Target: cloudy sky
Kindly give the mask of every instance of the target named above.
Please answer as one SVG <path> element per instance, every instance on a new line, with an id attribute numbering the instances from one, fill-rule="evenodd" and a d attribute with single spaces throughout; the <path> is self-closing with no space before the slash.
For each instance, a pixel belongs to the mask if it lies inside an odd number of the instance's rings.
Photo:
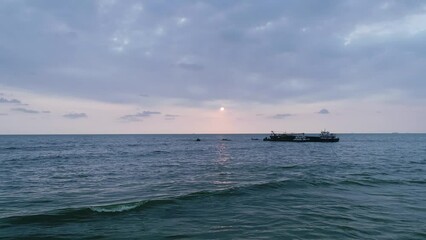
<path id="1" fill-rule="evenodd" d="M 317 132 L 324 128 L 337 132 L 426 132 L 426 1 L 314 0 L 211 1 L 183 0 L 128 1 L 102 0 L 95 1 L 17 0 L 0 0 L 0 134 L 51 133 L 266 133 L 271 130 Z"/>

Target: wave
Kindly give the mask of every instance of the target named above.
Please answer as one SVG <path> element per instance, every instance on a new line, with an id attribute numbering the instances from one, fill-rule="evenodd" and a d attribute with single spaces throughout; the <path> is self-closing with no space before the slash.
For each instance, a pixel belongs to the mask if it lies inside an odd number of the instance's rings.
<path id="1" fill-rule="evenodd" d="M 141 144 L 127 144 L 127 146 L 132 147 L 137 147 L 143 145 Z"/>
<path id="2" fill-rule="evenodd" d="M 172 152 L 161 150 L 158 150 L 151 152 L 157 154 L 164 153 L 170 153 Z"/>
<path id="3" fill-rule="evenodd" d="M 292 184 L 286 179 L 270 182 L 259 182 L 257 183 L 214 190 L 203 190 L 167 198 L 143 200 L 142 201 L 126 202 L 107 205 L 100 205 L 75 208 L 59 209 L 40 214 L 31 215 L 13 216 L 1 219 L 12 224 L 31 224 L 35 223 L 42 224 L 58 224 L 79 221 L 87 221 L 94 217 L 106 214 L 123 214 L 134 211 L 143 211 L 151 208 L 165 206 L 173 204 L 178 204 L 182 201 L 187 201 L 212 197 L 228 197 L 241 195 L 251 191 L 268 188 L 277 188 L 286 184 Z"/>
<path id="4" fill-rule="evenodd" d="M 168 151 L 160 150 L 157 150 L 153 151 L 142 153 L 137 156 L 142 157 L 146 157 L 159 155 L 164 154 L 169 154 L 172 152 Z"/>
<path id="5" fill-rule="evenodd" d="M 277 168 L 285 169 L 289 169 L 301 167 L 300 166 L 299 164 L 295 164 L 293 165 L 280 166 Z"/>
<path id="6" fill-rule="evenodd" d="M 129 212 L 140 211 L 144 211 L 153 208 L 176 204 L 180 204 L 184 201 L 189 201 L 214 197 L 220 198 L 223 197 L 232 197 L 244 195 L 266 190 L 288 189 L 312 187 L 322 187 L 351 185 L 355 185 L 363 187 L 376 187 L 382 184 L 400 184 L 404 181 L 369 179 L 348 179 L 340 181 L 329 181 L 325 179 L 305 179 L 301 178 L 297 179 L 282 178 L 274 181 L 261 181 L 219 189 L 211 190 L 202 190 L 180 195 L 156 199 L 150 199 L 138 201 L 117 203 L 113 204 L 89 206 L 78 208 L 58 209 L 50 212 L 34 215 L 13 216 L 1 219 L 9 223 L 16 224 L 31 224 L 35 223 L 50 224 L 53 222 L 56 224 L 78 221 L 90 221 L 90 219 L 102 216 L 106 214 L 125 214 Z M 425 184 L 422 179 L 417 181 L 409 181 L 405 183 Z"/>
<path id="7" fill-rule="evenodd" d="M 0 149 L 7 150 L 17 150 L 21 148 L 15 147 L 5 147 Z"/>
<path id="8" fill-rule="evenodd" d="M 333 183 L 336 185 L 356 185 L 364 187 L 380 187 L 383 185 L 410 185 L 414 184 L 419 185 L 426 184 L 426 179 L 389 179 L 369 178 L 366 178 L 362 179 L 347 179 Z"/>
<path id="9" fill-rule="evenodd" d="M 344 185 L 353 185 L 362 186 L 373 187 L 374 185 L 367 182 L 362 181 L 358 180 L 345 180 L 340 182 L 339 183 L 339 184 Z"/>
<path id="10" fill-rule="evenodd" d="M 158 199 L 156 200 L 148 200 L 132 202 L 113 204 L 109 205 L 95 206 L 89 207 L 90 210 L 97 213 L 119 213 L 128 211 L 133 210 L 141 210 L 156 206 L 173 203 L 174 201 L 171 199 Z"/>

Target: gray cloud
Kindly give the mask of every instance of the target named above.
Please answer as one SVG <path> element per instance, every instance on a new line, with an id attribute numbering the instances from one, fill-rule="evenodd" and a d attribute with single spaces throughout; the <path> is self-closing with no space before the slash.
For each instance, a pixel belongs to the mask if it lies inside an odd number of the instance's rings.
<path id="1" fill-rule="evenodd" d="M 145 118 L 149 117 L 153 115 L 160 115 L 161 113 L 162 112 L 152 111 L 144 111 L 135 114 L 127 115 L 120 117 L 120 119 L 128 121 L 142 121 L 144 117 Z"/>
<path id="2" fill-rule="evenodd" d="M 22 104 L 22 102 L 16 99 L 12 99 L 0 98 L 0 105 L 1 103 L 10 104 Z"/>
<path id="3" fill-rule="evenodd" d="M 182 68 L 187 70 L 198 71 L 202 70 L 204 68 L 203 66 L 199 64 L 191 63 L 179 62 L 181 63 L 177 63 L 178 66 Z"/>
<path id="4" fill-rule="evenodd" d="M 287 114 L 277 114 L 273 116 L 272 117 L 272 118 L 277 119 L 284 119 L 289 117 L 293 115 L 291 114 L 285 113 Z"/>
<path id="5" fill-rule="evenodd" d="M 64 118 L 73 119 L 77 119 L 86 118 L 88 117 L 86 113 L 71 113 L 63 115 Z"/>
<path id="6" fill-rule="evenodd" d="M 174 120 L 179 117 L 181 116 L 179 115 L 169 114 L 165 114 L 167 115 L 164 115 L 164 119 L 167 120 Z"/>
<path id="7" fill-rule="evenodd" d="M 320 114 L 330 114 L 330 112 L 326 109 L 322 109 L 317 113 Z"/>
<path id="8" fill-rule="evenodd" d="M 7 116 L 9 114 L 4 113 L 0 113 L 0 116 Z"/>
<path id="9" fill-rule="evenodd" d="M 11 110 L 13 111 L 25 113 L 32 114 L 39 114 L 40 112 L 35 110 L 23 108 L 12 108 Z"/>
<path id="10" fill-rule="evenodd" d="M 11 23 L 0 26 L 0 31 L 7 32 L 2 38 L 0 65 L 0 77 L 3 85 L 46 93 L 52 93 L 111 102 L 133 102 L 141 89 L 153 96 L 165 98 L 178 98 L 193 102 L 222 99 L 268 103 L 287 101 L 308 102 L 352 98 L 361 98 L 394 89 L 400 90 L 411 100 L 425 99 L 426 82 L 422 80 L 426 74 L 423 61 L 426 56 L 424 31 L 426 11 L 422 1 L 355 1 L 350 0 L 334 1 L 279 1 L 269 0 L 252 2 L 240 1 L 147 1 L 142 4 L 137 0 L 124 1 L 111 1 L 110 5 L 102 1 L 75 1 L 65 5 L 50 1 L 2 1 L 2 7 L 11 10 L 0 15 L 0 21 Z"/>

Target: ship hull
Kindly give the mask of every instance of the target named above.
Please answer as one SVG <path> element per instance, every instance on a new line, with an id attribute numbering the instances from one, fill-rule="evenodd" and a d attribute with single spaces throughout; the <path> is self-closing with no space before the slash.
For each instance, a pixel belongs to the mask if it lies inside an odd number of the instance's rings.
<path id="1" fill-rule="evenodd" d="M 304 136 L 302 139 L 296 135 L 291 135 L 287 134 L 289 135 L 280 135 L 267 137 L 262 140 L 266 141 L 270 141 L 289 142 L 339 142 L 339 138 L 322 138 L 318 136 Z"/>

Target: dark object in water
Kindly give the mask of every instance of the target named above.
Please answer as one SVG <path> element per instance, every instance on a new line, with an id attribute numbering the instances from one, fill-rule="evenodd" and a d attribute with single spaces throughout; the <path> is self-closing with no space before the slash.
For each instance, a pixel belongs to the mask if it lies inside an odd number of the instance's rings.
<path id="1" fill-rule="evenodd" d="M 232 141 L 230 139 L 222 138 L 224 139 L 220 139 L 223 141 Z"/>
<path id="2" fill-rule="evenodd" d="M 251 140 L 260 140 L 257 138 L 251 138 Z"/>
<path id="3" fill-rule="evenodd" d="M 198 137 L 196 140 L 197 141 L 201 141 Z"/>
<path id="4" fill-rule="evenodd" d="M 303 133 L 291 133 L 277 134 L 272 131 L 271 135 L 268 137 L 266 137 L 262 140 L 267 141 L 277 141 L 298 142 L 337 142 L 340 140 L 339 139 L 336 135 L 324 130 L 323 132 L 322 130 L 319 136 L 310 135 L 306 135 Z"/>

